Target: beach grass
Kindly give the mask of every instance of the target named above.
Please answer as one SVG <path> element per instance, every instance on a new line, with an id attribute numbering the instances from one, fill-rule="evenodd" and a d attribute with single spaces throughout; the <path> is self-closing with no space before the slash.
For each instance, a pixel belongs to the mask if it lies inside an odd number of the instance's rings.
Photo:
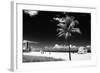
<path id="1" fill-rule="evenodd" d="M 35 56 L 23 55 L 23 62 L 41 62 L 54 61 L 65 61 L 63 59 L 50 57 L 40 56 Z"/>

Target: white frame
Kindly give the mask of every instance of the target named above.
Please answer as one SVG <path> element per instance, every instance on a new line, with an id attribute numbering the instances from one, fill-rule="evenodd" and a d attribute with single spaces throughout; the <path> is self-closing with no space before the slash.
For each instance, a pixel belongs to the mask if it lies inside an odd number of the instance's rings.
<path id="1" fill-rule="evenodd" d="M 96 8 L 92 7 L 82 7 L 66 6 L 59 6 L 55 5 L 57 6 L 51 5 L 42 5 L 29 3 L 17 2 L 12 2 L 12 7 L 13 5 L 12 10 L 12 32 L 13 30 L 12 35 L 12 49 L 11 53 L 12 53 L 11 65 L 11 69 L 14 71 L 23 71 L 39 69 L 50 69 L 59 68 L 74 67 L 90 66 L 92 66 L 96 65 L 97 62 L 95 61 L 97 60 L 96 53 L 95 42 L 92 41 L 95 40 L 95 35 L 94 37 L 95 33 L 94 28 L 96 28 L 94 24 L 96 24 Z M 92 54 L 92 58 L 91 60 L 81 61 L 69 61 L 66 63 L 65 61 L 61 62 L 45 62 L 37 63 L 39 62 L 35 63 L 24 63 L 23 65 L 22 60 L 22 9 L 29 9 L 38 10 L 36 9 L 41 10 L 43 10 L 56 11 L 54 10 L 58 11 L 62 11 L 77 12 L 91 13 L 91 39 Z"/>

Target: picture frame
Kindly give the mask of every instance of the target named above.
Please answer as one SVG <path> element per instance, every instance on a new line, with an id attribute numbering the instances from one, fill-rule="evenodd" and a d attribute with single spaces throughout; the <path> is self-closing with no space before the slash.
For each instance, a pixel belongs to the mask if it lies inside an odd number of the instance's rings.
<path id="1" fill-rule="evenodd" d="M 11 21 L 12 19 L 11 24 L 11 28 L 12 32 L 11 37 L 12 38 L 11 43 L 12 44 L 11 49 L 12 47 L 11 52 L 11 56 L 12 54 L 11 61 L 11 70 L 16 71 L 23 71 L 38 70 L 42 69 L 40 70 L 51 69 L 56 69 L 71 67 L 76 67 L 91 66 L 95 66 L 97 62 L 96 63 L 97 59 L 96 54 L 95 42 L 93 42 L 95 39 L 95 30 L 94 30 L 96 22 L 96 8 L 94 7 L 84 7 L 68 6 L 52 5 L 46 5 L 36 4 L 28 2 L 27 3 L 23 2 L 15 2 L 15 1 L 11 3 L 11 15 L 12 13 Z M 91 51 L 92 56 L 91 54 L 91 59 L 89 60 L 73 61 L 59 61 L 55 62 L 57 61 L 45 62 L 37 62 L 23 63 L 23 52 L 22 47 L 23 49 L 23 43 L 22 45 L 23 41 L 23 10 L 26 10 L 27 13 L 27 10 L 34 10 L 45 11 L 49 11 L 53 12 L 51 11 L 62 12 L 69 12 L 69 14 L 74 12 L 79 13 L 90 13 L 91 15 L 90 27 L 91 29 L 91 47 L 92 49 L 91 48 L 92 53 Z"/>

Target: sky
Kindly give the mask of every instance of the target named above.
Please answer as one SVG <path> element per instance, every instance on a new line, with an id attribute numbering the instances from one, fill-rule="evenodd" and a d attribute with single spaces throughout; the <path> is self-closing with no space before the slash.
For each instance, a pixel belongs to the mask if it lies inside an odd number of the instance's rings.
<path id="1" fill-rule="evenodd" d="M 57 26 L 58 22 L 53 19 L 55 17 L 62 17 L 64 16 L 64 12 L 49 11 L 29 10 L 23 10 L 23 40 L 28 40 L 30 41 L 39 42 L 41 46 L 52 46 L 56 44 L 63 44 L 61 45 L 67 44 L 65 38 L 63 37 L 58 37 L 57 34 L 58 32 L 56 31 L 58 27 Z M 80 21 L 79 22 L 79 25 L 76 26 L 79 27 L 82 33 L 81 35 L 76 33 L 72 33 L 72 36 L 70 38 L 70 43 L 73 45 L 79 46 L 83 46 L 90 45 L 91 43 L 91 14 L 89 13 L 82 13 L 78 12 L 80 13 L 72 12 L 65 12 L 66 14 L 70 16 L 74 16 L 76 20 Z"/>

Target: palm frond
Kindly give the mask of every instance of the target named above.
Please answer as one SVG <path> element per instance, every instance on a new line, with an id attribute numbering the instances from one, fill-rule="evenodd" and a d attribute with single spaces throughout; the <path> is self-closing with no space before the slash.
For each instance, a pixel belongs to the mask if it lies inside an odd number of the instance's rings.
<path id="1" fill-rule="evenodd" d="M 79 21 L 78 20 L 74 20 L 75 24 L 79 24 Z"/>
<path id="2" fill-rule="evenodd" d="M 64 34 L 63 32 L 59 32 L 57 35 L 59 36 L 57 37 L 61 37 L 65 35 Z"/>
<path id="3" fill-rule="evenodd" d="M 74 16 L 70 16 L 72 21 L 76 18 Z"/>
<path id="4" fill-rule="evenodd" d="M 62 28 L 65 28 L 65 24 L 61 23 L 60 23 L 56 25 L 60 27 Z"/>
<path id="5" fill-rule="evenodd" d="M 64 19 L 66 19 L 66 23 L 71 21 L 72 20 L 70 16 L 68 16 Z"/>
<path id="6" fill-rule="evenodd" d="M 66 38 L 70 37 L 72 32 L 80 33 L 81 35 L 81 32 L 79 28 L 75 28 L 76 25 L 80 23 L 76 20 L 75 21 L 75 17 L 74 16 L 70 16 L 66 15 L 66 17 L 58 18 L 59 17 L 55 18 L 54 19 L 60 22 L 59 23 L 59 24 L 56 25 L 60 28 L 57 28 L 58 34 L 57 33 L 58 37 L 64 36 Z"/>
<path id="7" fill-rule="evenodd" d="M 81 32 L 79 28 L 72 28 L 71 32 L 76 32 L 81 34 Z"/>
<path id="8" fill-rule="evenodd" d="M 75 20 L 71 22 L 69 26 L 69 28 L 71 28 L 75 27 L 76 24 L 78 24 L 80 23 L 76 20 Z"/>
<path id="9" fill-rule="evenodd" d="M 71 33 L 67 32 L 66 31 L 65 36 L 66 40 L 70 35 L 71 37 Z"/>
<path id="10" fill-rule="evenodd" d="M 72 22 L 72 20 L 70 16 L 66 16 L 65 21 L 66 19 L 65 24 L 67 29 L 69 27 L 71 22 Z"/>
<path id="11" fill-rule="evenodd" d="M 61 19 L 60 17 L 60 22 L 63 22 L 61 23 L 65 22 L 65 18 L 63 16 Z"/>
<path id="12" fill-rule="evenodd" d="M 64 18 L 60 18 L 56 17 L 58 18 L 53 18 L 53 19 L 58 21 L 61 22 L 65 22 L 65 19 Z"/>
<path id="13" fill-rule="evenodd" d="M 64 29 L 62 28 L 57 28 L 57 31 L 62 32 L 64 32 Z"/>
<path id="14" fill-rule="evenodd" d="M 75 25 L 74 21 L 72 21 L 69 26 L 68 29 L 73 28 Z"/>

